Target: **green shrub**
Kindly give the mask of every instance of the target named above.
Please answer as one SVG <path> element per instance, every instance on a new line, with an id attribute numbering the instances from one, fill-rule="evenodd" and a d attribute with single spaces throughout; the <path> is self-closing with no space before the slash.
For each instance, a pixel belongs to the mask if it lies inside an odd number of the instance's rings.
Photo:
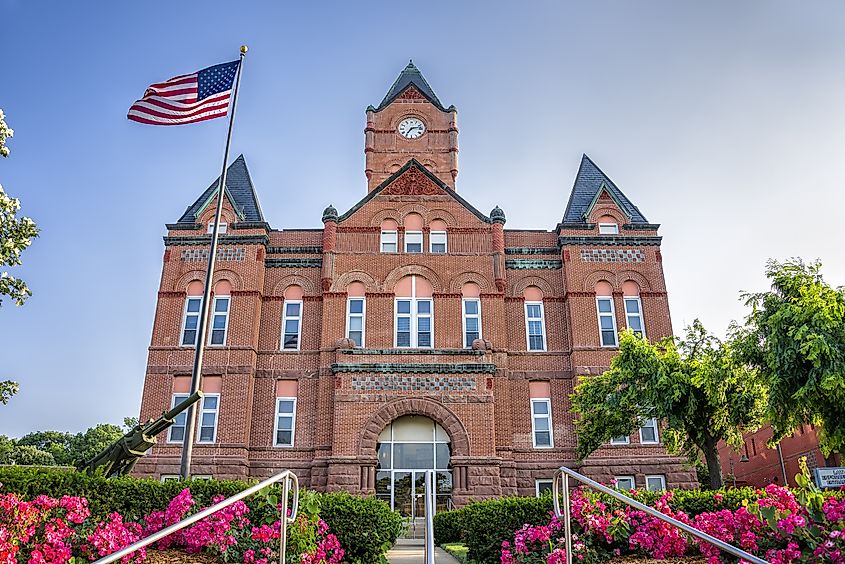
<path id="1" fill-rule="evenodd" d="M 462 510 L 452 510 L 436 513 L 433 520 L 434 530 L 434 542 L 438 545 L 443 545 L 449 543 L 456 543 L 461 542 L 462 534 L 462 526 L 461 519 L 463 515 Z"/>
<path id="2" fill-rule="evenodd" d="M 319 495 L 321 506 L 321 516 L 337 537 L 345 552 L 344 562 L 352 564 L 373 564 L 379 562 L 386 562 L 385 554 L 393 545 L 403 529 L 403 519 L 397 512 L 391 511 L 386 503 L 373 497 L 365 497 L 355 496 L 345 492 L 333 492 Z"/>
<path id="3" fill-rule="evenodd" d="M 548 523 L 552 509 L 552 499 L 550 494 L 539 498 L 531 497 L 509 497 L 472 503 L 456 512 L 463 514 L 455 517 L 462 530 L 462 539 L 468 549 L 468 559 L 480 562 L 496 562 L 500 561 L 501 541 L 513 538 L 513 533 L 525 524 L 537 525 Z M 435 524 L 435 536 L 438 529 Z"/>

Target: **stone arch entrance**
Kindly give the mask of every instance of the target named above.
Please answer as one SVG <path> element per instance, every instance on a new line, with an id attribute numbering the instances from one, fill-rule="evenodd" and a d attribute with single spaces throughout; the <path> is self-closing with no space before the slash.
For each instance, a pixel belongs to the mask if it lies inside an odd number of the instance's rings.
<path id="1" fill-rule="evenodd" d="M 446 430 L 451 442 L 452 456 L 469 456 L 469 438 L 464 426 L 454 413 L 443 405 L 435 401 L 423 398 L 407 398 L 393 401 L 384 405 L 375 412 L 364 427 L 359 447 L 359 453 L 360 457 L 375 458 L 379 434 L 392 421 L 404 415 L 419 415 L 426 416 L 442 426 Z"/>

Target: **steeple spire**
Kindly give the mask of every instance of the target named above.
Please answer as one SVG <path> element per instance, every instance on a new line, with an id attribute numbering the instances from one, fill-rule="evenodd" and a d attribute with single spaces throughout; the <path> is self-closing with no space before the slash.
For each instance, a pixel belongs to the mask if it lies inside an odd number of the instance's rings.
<path id="1" fill-rule="evenodd" d="M 401 72 L 375 111 L 381 110 L 400 95 L 412 85 L 429 101 L 439 109 L 443 111 L 448 111 L 443 106 L 430 86 L 420 71 L 414 64 L 411 58 L 408 64 Z"/>

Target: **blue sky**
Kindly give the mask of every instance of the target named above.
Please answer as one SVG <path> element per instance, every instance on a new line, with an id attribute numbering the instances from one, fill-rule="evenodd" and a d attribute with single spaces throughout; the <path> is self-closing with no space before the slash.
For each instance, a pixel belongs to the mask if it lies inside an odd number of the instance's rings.
<path id="1" fill-rule="evenodd" d="M 414 59 L 444 104 L 458 106 L 461 154 L 457 191 L 483 211 L 500 204 L 511 228 L 553 228 L 561 218 L 582 152 L 589 154 L 653 222 L 662 223 L 664 263 L 675 331 L 698 316 L 717 334 L 745 313 L 737 292 L 764 288 L 765 259 L 798 256 L 822 259 L 829 282 L 845 283 L 841 246 L 845 133 L 845 5 L 832 2 L 481 2 L 369 3 L 195 2 L 169 3 L 166 13 L 120 2 L 48 2 L 0 0 L 0 18 L 4 23 L 0 103 L 17 135 L 10 141 L 11 157 L 0 162 L 0 181 L 43 230 L 15 273 L 26 279 L 35 295 L 20 309 L 5 301 L 0 311 L 0 378 L 20 380 L 22 392 L 0 410 L 0 433 L 17 436 L 36 429 L 78 430 L 137 414 L 161 268 L 165 230 L 218 174 L 225 136 L 225 119 L 176 128 L 142 126 L 125 120 L 127 109 L 149 83 L 236 58 L 239 44 L 249 44 L 231 156 L 245 153 L 266 217 L 274 227 L 319 227 L 321 212 L 330 203 L 345 211 L 366 193 L 363 148 L 364 108 L 378 103 L 409 58 Z M 534 206 L 521 195 L 531 192 L 544 205 Z"/>

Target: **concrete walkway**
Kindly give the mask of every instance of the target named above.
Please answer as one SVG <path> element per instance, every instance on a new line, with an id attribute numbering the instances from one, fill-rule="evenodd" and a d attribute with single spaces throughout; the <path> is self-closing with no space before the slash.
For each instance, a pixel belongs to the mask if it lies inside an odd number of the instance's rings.
<path id="1" fill-rule="evenodd" d="M 403 542 L 399 541 L 388 553 L 387 558 L 390 564 L 424 564 L 424 546 L 418 542 Z M 435 562 L 438 564 L 459 564 L 459 561 L 440 548 L 438 546 L 435 550 Z"/>

